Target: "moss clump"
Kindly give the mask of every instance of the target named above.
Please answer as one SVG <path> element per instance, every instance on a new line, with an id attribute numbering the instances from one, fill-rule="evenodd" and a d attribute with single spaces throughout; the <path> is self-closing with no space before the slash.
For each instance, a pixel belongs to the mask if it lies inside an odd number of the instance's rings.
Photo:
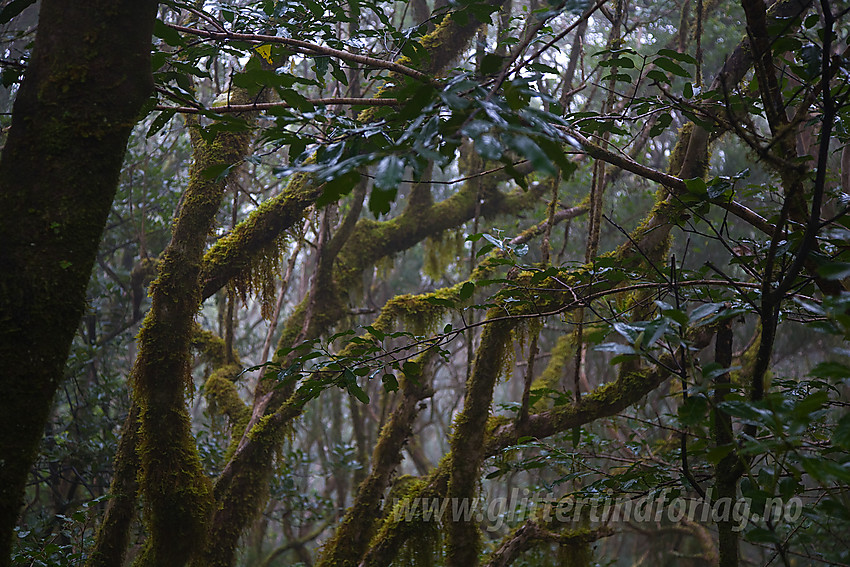
<path id="1" fill-rule="evenodd" d="M 428 237 L 425 243 L 425 260 L 423 268 L 424 273 L 436 281 L 439 281 L 444 275 L 448 266 L 462 257 L 464 239 L 461 231 L 455 229 L 449 236 L 439 232 L 436 236 Z"/>
<path id="2" fill-rule="evenodd" d="M 574 335 L 571 333 L 563 333 L 557 340 L 551 351 L 551 355 L 548 363 L 537 379 L 532 383 L 531 390 L 556 390 L 560 384 L 570 363 L 574 356 Z M 551 404 L 547 398 L 540 398 L 532 408 L 535 411 L 541 411 L 549 408 Z"/>
<path id="3" fill-rule="evenodd" d="M 225 341 L 220 337 L 211 331 L 203 329 L 196 325 L 192 338 L 192 347 L 200 353 L 215 370 L 229 363 L 239 365 L 241 364 L 237 353 L 233 352 L 227 354 Z"/>
<path id="4" fill-rule="evenodd" d="M 241 371 L 241 367 L 235 364 L 231 364 L 222 367 L 212 373 L 204 385 L 204 393 L 211 410 L 222 414 L 227 417 L 231 428 L 231 440 L 227 453 L 227 459 L 234 452 L 251 416 L 251 410 L 242 400 L 238 394 L 234 381 Z"/>

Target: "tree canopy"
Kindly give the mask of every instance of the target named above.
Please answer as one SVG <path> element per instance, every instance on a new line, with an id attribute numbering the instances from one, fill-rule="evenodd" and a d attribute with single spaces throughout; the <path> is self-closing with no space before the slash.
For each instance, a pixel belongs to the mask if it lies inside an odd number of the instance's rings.
<path id="1" fill-rule="evenodd" d="M 1 9 L 0 189 L 0 565 L 175 566 L 582 565 L 850 565 L 850 350 L 850 217 L 850 6 L 827 0 L 675 0 L 409 0 L 244 0 L 201 2 L 14 0 Z"/>

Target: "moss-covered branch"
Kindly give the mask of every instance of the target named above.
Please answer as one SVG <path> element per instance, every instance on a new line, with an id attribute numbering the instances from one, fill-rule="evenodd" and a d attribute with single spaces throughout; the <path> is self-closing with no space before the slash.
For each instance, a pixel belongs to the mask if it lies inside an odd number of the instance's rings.
<path id="1" fill-rule="evenodd" d="M 302 388 L 294 391 L 283 389 L 268 389 L 266 384 L 255 402 L 253 413 L 245 434 L 215 485 L 215 495 L 218 507 L 210 528 L 210 542 L 197 564 L 206 567 L 230 565 L 241 533 L 259 513 L 262 505 L 273 455 L 292 422 L 300 416 L 305 406 L 314 396 L 310 388 Z M 398 296 L 390 300 L 382 309 L 372 326 L 379 329 L 390 329 L 395 321 L 415 319 L 421 322 L 434 315 L 434 306 L 427 301 L 427 297 L 458 300 L 461 283 L 451 288 L 420 296 Z M 354 345 L 350 345 L 339 354 L 343 357 L 353 355 Z M 295 312 L 303 322 L 305 308 L 302 302 L 302 308 Z"/>
<path id="2" fill-rule="evenodd" d="M 145 518 L 149 533 L 145 549 L 137 561 L 138 565 L 182 567 L 203 544 L 212 507 L 212 488 L 204 472 L 193 436 L 184 396 L 190 377 L 190 348 L 195 327 L 194 318 L 202 299 L 198 279 L 207 236 L 211 230 L 225 189 L 225 181 L 211 178 L 203 173 L 213 166 L 231 165 L 242 160 L 250 140 L 249 132 L 220 133 L 210 142 L 204 140 L 193 127 L 192 134 L 194 153 L 189 182 L 173 228 L 172 239 L 163 254 L 157 279 L 151 284 L 152 305 L 139 335 L 139 353 L 133 369 L 134 402 L 139 406 L 140 424 L 138 450 L 141 467 L 140 484 L 145 504 Z"/>
<path id="3" fill-rule="evenodd" d="M 530 519 L 506 536 L 499 547 L 489 558 L 486 567 L 508 567 L 524 552 L 541 543 L 556 543 L 562 546 L 569 546 L 586 545 L 613 534 L 614 530 L 608 526 L 603 526 L 593 530 L 584 529 L 559 533 L 549 530 L 536 521 Z"/>
<path id="4" fill-rule="evenodd" d="M 401 216 L 385 221 L 360 220 L 350 238 L 341 251 L 336 263 L 335 279 L 342 290 L 357 285 L 359 277 L 365 269 L 372 266 L 379 260 L 408 249 L 429 237 L 459 226 L 473 218 L 476 212 L 475 199 L 477 192 L 469 183 L 452 196 L 438 203 L 428 206 L 407 207 Z M 514 214 L 530 208 L 537 203 L 539 191 L 526 192 L 518 189 L 506 194 L 498 191 L 495 186 L 498 178 L 493 178 L 482 191 L 484 201 L 481 206 L 481 213 L 488 217 L 504 214 Z"/>
<path id="5" fill-rule="evenodd" d="M 422 534 L 424 527 L 420 517 L 416 517 L 411 520 L 407 518 L 399 512 L 406 505 L 415 500 L 422 501 L 445 497 L 448 486 L 451 463 L 451 456 L 446 456 L 425 479 L 414 481 L 383 523 L 370 544 L 367 552 L 360 563 L 360 567 L 386 567 L 391 564 L 407 541 L 412 538 Z"/>
<path id="6" fill-rule="evenodd" d="M 218 240 L 212 248 L 205 254 L 201 270 L 202 298 L 208 298 L 234 278 L 249 278 L 251 269 L 261 256 L 268 254 L 277 254 L 276 245 L 281 235 L 303 218 L 305 210 L 312 205 L 322 192 L 324 186 L 317 186 L 308 174 L 295 174 L 281 194 L 265 201 L 245 220 L 240 223 L 227 235 Z"/>
<path id="7" fill-rule="evenodd" d="M 221 239 L 206 255 L 202 269 L 203 297 L 209 297 L 233 278 L 248 273 L 257 257 L 269 252 L 275 241 L 303 215 L 304 210 L 322 194 L 322 187 L 317 187 L 308 174 L 296 174 L 282 194 L 265 202 L 244 221 L 237 226 L 231 234 Z M 445 69 L 458 55 L 467 44 L 481 24 L 475 17 L 468 17 L 466 23 L 461 25 L 458 17 L 449 14 L 433 31 L 422 38 L 420 42 L 427 52 L 426 63 L 419 69 L 429 76 Z M 409 58 L 403 57 L 397 63 L 403 66 L 410 64 Z M 360 118 L 365 121 L 370 120 L 367 109 Z M 493 0 L 494 5 L 500 5 L 504 0 Z"/>
<path id="8" fill-rule="evenodd" d="M 359 486 L 353 503 L 347 510 L 334 536 L 324 547 L 317 565 L 321 567 L 356 567 L 367 549 L 374 532 L 381 509 L 381 501 L 391 475 L 402 460 L 402 450 L 411 435 L 413 423 L 419 412 L 421 400 L 431 395 L 431 388 L 424 382 L 425 374 L 421 373 L 411 379 L 406 375 L 402 381 L 401 400 L 382 429 L 373 453 L 371 471 Z M 417 360 L 419 367 L 423 367 L 430 354 L 426 353 Z"/>
<path id="9" fill-rule="evenodd" d="M 530 436 L 541 439 L 617 414 L 638 401 L 659 386 L 672 375 L 665 367 L 660 365 L 642 372 L 623 372 L 616 381 L 598 387 L 583 397 L 580 402 L 529 416 L 526 421 L 501 424 L 494 421 L 482 443 L 484 457 L 494 456 L 518 442 L 519 437 Z M 420 528 L 416 522 L 407 521 L 404 517 L 390 514 L 378 531 L 361 563 L 365 567 L 387 567 L 407 540 L 415 535 Z M 447 496 L 449 480 L 455 458 L 462 458 L 451 453 L 431 473 L 428 478 L 418 482 L 399 505 L 400 509 L 417 499 L 443 498 Z M 713 336 L 711 330 L 703 329 L 690 338 L 695 349 L 703 348 L 709 344 Z M 661 359 L 662 364 L 673 363 L 671 359 Z"/>
<path id="10" fill-rule="evenodd" d="M 560 406 L 544 412 L 530 415 L 524 423 L 512 422 L 498 427 L 487 437 L 485 450 L 488 455 L 496 454 L 504 448 L 516 444 L 517 440 L 524 436 L 533 436 L 539 438 L 546 438 L 559 432 L 583 425 L 602 418 L 613 416 L 639 401 L 669 378 L 671 374 L 668 368 L 675 367 L 675 359 L 668 355 L 659 359 L 661 363 L 648 369 L 622 372 L 615 381 L 601 385 L 582 397 L 578 403 Z M 693 348 L 699 349 L 704 348 L 710 343 L 714 333 L 709 329 L 700 329 L 691 339 Z"/>
<path id="11" fill-rule="evenodd" d="M 487 325 L 484 329 L 471 374 L 468 380 L 464 400 L 463 409 L 456 419 L 451 442 L 451 463 L 448 496 L 456 501 L 472 502 L 477 487 L 481 464 L 484 458 L 484 439 L 495 383 L 502 370 L 515 321 L 501 321 Z M 478 564 L 480 548 L 478 527 L 470 520 L 452 521 L 447 527 L 447 564 L 455 567 L 472 566 Z M 503 314 L 500 309 L 494 308 L 488 314 L 489 318 Z"/>
<path id="12" fill-rule="evenodd" d="M 138 497 L 138 481 L 137 476 L 140 465 L 137 452 L 139 418 L 137 405 L 133 403 L 122 427 L 122 433 L 114 460 L 115 464 L 109 492 L 110 496 L 103 518 L 96 534 L 94 547 L 86 564 L 87 567 L 111 567 L 123 564 L 128 548 L 131 525 L 136 516 Z"/>

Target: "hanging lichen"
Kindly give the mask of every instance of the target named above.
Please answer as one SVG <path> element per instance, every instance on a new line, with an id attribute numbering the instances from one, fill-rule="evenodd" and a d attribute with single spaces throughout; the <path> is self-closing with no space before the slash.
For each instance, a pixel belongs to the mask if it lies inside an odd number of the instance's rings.
<path id="1" fill-rule="evenodd" d="M 448 234 L 441 233 L 427 238 L 424 245 L 425 257 L 423 268 L 424 273 L 436 281 L 440 281 L 445 275 L 446 269 L 458 260 L 462 255 L 462 251 L 464 239 L 462 232 L 457 229 Z"/>

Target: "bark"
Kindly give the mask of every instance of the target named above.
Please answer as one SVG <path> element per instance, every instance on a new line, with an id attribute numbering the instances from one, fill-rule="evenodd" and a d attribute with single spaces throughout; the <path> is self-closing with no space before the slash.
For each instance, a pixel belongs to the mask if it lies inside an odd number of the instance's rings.
<path id="1" fill-rule="evenodd" d="M 38 32 L 30 61 L 14 105 L 11 128 L 0 163 L 0 360 L 4 369 L 0 382 L 0 446 L 4 447 L 0 468 L 0 565 L 8 565 L 12 532 L 19 513 L 26 477 L 36 452 L 67 354 L 85 305 L 85 290 L 115 191 L 128 137 L 142 106 L 152 91 L 149 57 L 156 2 L 94 0 L 72 3 L 56 0 L 41 2 Z"/>
<path id="2" fill-rule="evenodd" d="M 122 428 L 122 434 L 115 459 L 115 466 L 109 492 L 111 496 L 95 539 L 95 544 L 90 557 L 86 563 L 87 567 L 109 567 L 123 565 L 129 543 L 130 528 L 135 519 L 138 499 L 138 486 L 137 475 L 140 465 L 136 450 L 138 439 L 138 406 L 133 404 Z"/>
<path id="3" fill-rule="evenodd" d="M 502 543 L 490 557 L 486 567 L 508 567 L 524 552 L 532 548 L 539 543 L 557 543 L 564 547 L 585 547 L 601 538 L 609 536 L 615 532 L 612 528 L 605 526 L 592 530 L 587 529 L 561 534 L 551 531 L 534 520 L 528 520 L 505 538 Z"/>
<path id="4" fill-rule="evenodd" d="M 716 377 L 713 397 L 712 424 L 712 435 L 716 447 L 733 446 L 734 438 L 731 418 L 715 407 L 730 393 L 731 376 L 727 373 Z M 737 452 L 734 448 L 716 464 L 716 483 L 718 499 L 727 498 L 734 500 L 737 496 L 737 483 L 743 471 Z M 719 567 L 737 567 L 739 563 L 738 535 L 730 518 L 717 520 L 719 548 Z M 732 363 L 733 334 L 731 320 L 723 321 L 718 331 L 715 348 L 715 360 L 722 368 L 730 368 Z"/>
<path id="5" fill-rule="evenodd" d="M 708 89 L 722 94 L 730 92 L 743 78 L 754 62 L 753 53 L 749 40 L 745 38 L 730 55 Z M 688 150 L 679 176 L 684 179 L 688 179 L 686 175 L 698 169 L 697 161 L 701 160 L 707 149 L 709 132 L 704 128 L 696 125 L 690 140 Z M 811 0 L 785 0 L 777 2 L 768 10 L 766 15 L 772 24 L 782 20 L 792 20 L 803 14 L 811 5 Z M 777 38 L 773 35 L 768 41 L 772 41 Z"/>
<path id="6" fill-rule="evenodd" d="M 317 563 L 317 567 L 355 567 L 362 558 L 375 531 L 377 520 L 381 511 L 381 501 L 391 475 L 402 460 L 402 449 L 410 437 L 413 423 L 420 410 L 420 401 L 433 393 L 430 387 L 421 382 L 424 376 L 419 376 L 416 383 L 405 377 L 402 387 L 402 399 L 383 428 L 373 453 L 372 467 L 369 475 L 359 486 L 353 503 L 347 510 L 332 540 L 325 545 L 320 559 Z"/>
<path id="7" fill-rule="evenodd" d="M 483 443 L 483 457 L 498 455 L 506 448 L 516 444 L 520 437 L 529 436 L 542 439 L 573 428 L 582 426 L 602 418 L 615 415 L 641 399 L 673 375 L 665 367 L 670 367 L 680 353 L 660 359 L 661 365 L 639 373 L 625 372 L 614 382 L 600 386 L 581 398 L 579 402 L 553 410 L 531 415 L 524 423 L 513 422 L 496 428 L 485 436 Z M 370 549 L 360 563 L 360 567 L 385 567 L 391 564 L 399 550 L 409 538 L 415 537 L 420 526 L 416 523 L 389 516 L 370 544 Z M 407 499 L 426 499 L 441 498 L 447 496 L 450 471 L 455 457 L 449 454 L 430 474 Z M 713 332 L 707 328 L 689 337 L 694 348 L 700 350 L 709 345 L 713 337 Z"/>
<path id="8" fill-rule="evenodd" d="M 462 411 L 456 420 L 451 443 L 451 464 L 448 497 L 471 502 L 474 497 L 480 474 L 480 466 L 485 456 L 484 449 L 485 426 L 489 415 L 495 383 L 501 371 L 510 342 L 511 331 L 518 323 L 514 320 L 487 324 L 482 334 L 472 373 L 468 381 Z M 451 521 L 447 527 L 447 565 L 455 567 L 473 566 L 478 564 L 480 552 L 480 533 L 474 521 L 470 520 Z M 503 313 L 502 309 L 494 308 L 488 316 L 495 317 Z"/>
<path id="9" fill-rule="evenodd" d="M 141 467 L 140 485 L 145 504 L 145 518 L 150 535 L 137 565 L 182 566 L 202 547 L 212 506 L 212 488 L 203 470 L 191 428 L 185 397 L 187 386 L 191 388 L 190 349 L 195 326 L 194 319 L 202 298 L 198 277 L 205 246 L 225 190 L 225 181 L 205 175 L 205 171 L 214 166 L 238 164 L 244 157 L 250 138 L 249 132 L 223 132 L 209 142 L 201 138 L 196 123 L 191 125 L 194 159 L 186 192 L 172 232 L 172 238 L 162 256 L 158 278 L 151 285 L 152 304 L 139 335 L 139 353 L 133 369 L 134 402 L 139 406 L 140 416 L 138 451 Z"/>
<path id="10" fill-rule="evenodd" d="M 292 315 L 279 341 L 278 349 L 291 346 L 299 341 L 312 339 L 329 330 L 347 314 L 340 293 L 357 286 L 363 271 L 378 260 L 409 248 L 431 235 L 459 225 L 471 218 L 475 211 L 475 193 L 470 190 L 461 190 L 450 198 L 435 204 L 422 200 L 413 201 L 399 217 L 381 222 L 362 219 L 351 230 L 350 236 L 342 242 L 335 237 L 327 244 L 333 249 L 340 248 L 333 266 L 333 277 L 314 278 L 314 284 L 318 286 Z M 286 427 L 301 414 L 305 401 L 285 389 L 264 391 L 268 384 L 263 384 L 257 393 L 252 416 L 240 446 L 216 483 L 215 498 L 219 505 L 212 523 L 210 544 L 199 565 L 231 565 L 240 535 L 260 510 L 264 493 L 257 488 L 265 485 L 271 472 L 271 459 Z M 484 193 L 489 197 L 481 209 L 486 214 L 516 212 L 532 206 L 536 199 L 535 193 L 517 191 L 506 195 L 494 190 Z M 271 242 L 271 234 L 256 233 L 256 239 Z M 208 262 L 216 255 L 208 252 L 204 265 L 212 266 Z M 226 257 L 222 257 L 219 267 L 229 265 Z M 261 222 L 264 215 L 259 215 L 254 221 Z"/>

